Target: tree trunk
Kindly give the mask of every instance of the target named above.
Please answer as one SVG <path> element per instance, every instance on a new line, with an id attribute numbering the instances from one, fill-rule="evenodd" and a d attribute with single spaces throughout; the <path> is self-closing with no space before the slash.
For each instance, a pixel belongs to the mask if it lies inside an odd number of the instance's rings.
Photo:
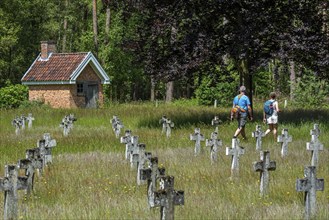
<path id="1" fill-rule="evenodd" d="M 295 89 L 296 87 L 296 79 L 295 64 L 293 60 L 290 60 L 289 64 L 290 70 L 290 100 L 294 100 Z"/>
<path id="2" fill-rule="evenodd" d="M 166 100 L 165 100 L 167 103 L 172 102 L 173 98 L 174 82 L 175 81 L 169 81 L 168 83 L 167 81 L 166 88 Z"/>
<path id="3" fill-rule="evenodd" d="M 93 0 L 93 28 L 94 40 L 94 44 L 96 56 L 98 56 L 98 31 L 97 22 L 98 24 L 97 19 L 97 0 Z"/>
<path id="4" fill-rule="evenodd" d="M 107 45 L 109 42 L 109 35 L 111 20 L 111 11 L 109 5 L 107 5 L 106 12 L 106 19 L 105 34 L 105 44 Z"/>
<path id="5" fill-rule="evenodd" d="M 150 100 L 151 102 L 155 101 L 155 81 L 153 77 L 151 77 L 151 92 L 150 97 L 151 95 Z"/>
<path id="6" fill-rule="evenodd" d="M 64 53 L 66 52 L 66 48 L 67 32 L 67 24 L 68 26 L 67 16 L 68 4 L 69 0 L 65 0 L 65 12 L 63 24 L 63 32 L 62 47 L 62 52 Z"/>

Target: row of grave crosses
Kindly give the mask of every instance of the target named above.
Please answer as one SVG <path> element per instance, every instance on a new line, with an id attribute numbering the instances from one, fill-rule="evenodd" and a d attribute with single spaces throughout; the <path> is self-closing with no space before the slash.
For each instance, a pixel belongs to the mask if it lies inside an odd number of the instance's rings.
<path id="1" fill-rule="evenodd" d="M 29 113 L 27 117 L 23 115 L 19 116 L 17 116 L 12 120 L 12 124 L 15 128 L 15 134 L 18 135 L 20 134 L 20 131 L 25 129 L 25 125 L 27 121 L 28 125 L 28 128 L 32 128 L 32 123 L 34 119 L 34 117 L 32 117 L 32 113 Z"/>
<path id="2" fill-rule="evenodd" d="M 60 122 L 60 127 L 63 128 L 63 134 L 65 137 L 69 135 L 70 132 L 73 127 L 73 123 L 78 120 L 76 119 L 78 118 L 75 118 L 74 114 L 70 114 L 65 116 L 64 115 L 64 119 L 63 117 L 61 124 Z"/>
<path id="3" fill-rule="evenodd" d="M 26 155 L 25 159 L 18 160 L 17 164 L 9 165 L 5 165 L 5 174 L 4 178 L 0 178 L 0 191 L 4 191 L 4 219 L 18 219 L 18 190 L 25 190 L 26 195 L 30 195 L 33 189 L 33 184 L 35 171 L 38 170 L 41 175 L 43 170 L 48 164 L 52 163 L 52 156 L 51 154 L 52 148 L 56 146 L 56 140 L 52 139 L 51 138 L 49 133 L 45 133 L 42 140 L 37 141 L 37 148 L 29 149 L 26 150 Z M 25 176 L 19 176 L 19 170 L 21 169 L 25 170 Z"/>
<path id="4" fill-rule="evenodd" d="M 175 205 L 184 205 L 184 191 L 176 191 L 174 188 L 174 176 L 165 176 L 165 168 L 158 166 L 158 157 L 152 157 L 152 152 L 145 152 L 145 144 L 138 143 L 138 136 L 132 136 L 131 130 L 125 130 L 125 136 L 120 138 L 120 142 L 125 144 L 125 157 L 130 163 L 131 168 L 137 168 L 137 184 L 140 185 L 147 183 L 147 192 L 148 204 L 150 208 L 156 207 L 160 207 L 160 214 L 162 220 L 170 220 L 174 219 L 174 209 Z"/>
<path id="5" fill-rule="evenodd" d="M 306 143 L 306 149 L 311 151 L 311 166 L 305 166 L 304 171 L 304 179 L 297 179 L 296 184 L 296 191 L 305 193 L 304 199 L 305 207 L 305 219 L 313 219 L 316 215 L 316 191 L 324 191 L 324 179 L 322 178 L 318 179 L 316 176 L 316 169 L 318 165 L 318 159 L 319 151 L 323 149 L 323 144 L 321 144 L 319 140 L 320 130 L 318 124 L 314 124 L 314 128 L 310 132 L 311 137 L 311 141 Z M 254 170 L 261 173 L 260 189 L 261 195 L 266 194 L 268 188 L 269 176 L 268 171 L 275 170 L 276 168 L 276 161 L 270 161 L 270 154 L 268 151 L 260 151 L 261 156 L 261 162 L 253 162 Z M 282 143 L 281 157 L 287 156 L 287 143 L 291 141 L 291 136 L 288 135 L 288 129 L 283 129 L 281 136 L 278 136 L 278 142 Z M 261 150 L 261 137 L 263 137 L 263 133 L 258 125 L 255 132 L 253 132 L 253 137 L 256 137 L 256 149 Z"/>
<path id="6" fill-rule="evenodd" d="M 124 126 L 120 119 L 119 118 L 119 117 L 114 115 L 112 119 L 111 120 L 112 128 L 115 134 L 116 138 L 119 138 L 120 137 L 121 129 L 125 127 Z"/>

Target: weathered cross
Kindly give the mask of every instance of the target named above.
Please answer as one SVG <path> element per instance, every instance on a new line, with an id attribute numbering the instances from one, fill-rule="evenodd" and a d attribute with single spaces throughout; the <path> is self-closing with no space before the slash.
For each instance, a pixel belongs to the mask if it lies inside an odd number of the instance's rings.
<path id="1" fill-rule="evenodd" d="M 203 135 L 201 133 L 200 128 L 195 128 L 193 136 L 191 133 L 190 136 L 190 140 L 195 141 L 195 147 L 194 151 L 195 155 L 198 155 L 200 153 L 201 149 L 201 141 L 204 141 L 205 139 Z"/>
<path id="2" fill-rule="evenodd" d="M 174 190 L 174 178 L 175 177 L 171 176 L 160 177 L 160 190 L 154 192 L 154 207 L 160 207 L 161 220 L 173 220 L 174 218 L 174 209 L 175 205 L 184 205 L 184 191 L 178 191 Z"/>
<path id="3" fill-rule="evenodd" d="M 258 162 L 254 162 L 253 165 L 254 171 L 259 172 L 260 172 L 260 193 L 263 197 L 266 193 L 267 194 L 268 189 L 269 177 L 269 171 L 272 171 L 276 169 L 276 162 L 274 161 L 270 161 L 270 152 L 268 151 L 261 151 L 260 154 L 260 160 L 262 160 Z"/>
<path id="4" fill-rule="evenodd" d="M 219 133 L 218 132 L 218 127 L 221 122 L 221 121 L 218 116 L 214 116 L 214 119 L 212 119 L 211 124 L 211 125 L 215 127 L 215 132 Z"/>
<path id="5" fill-rule="evenodd" d="M 159 121 L 160 124 L 162 124 L 162 133 L 166 133 L 166 136 L 169 138 L 171 135 L 171 128 L 175 127 L 174 126 L 174 123 L 168 118 L 165 116 L 163 116 Z"/>
<path id="6" fill-rule="evenodd" d="M 116 138 L 119 138 L 121 131 L 121 130 L 124 126 L 120 119 L 119 118 L 119 117 L 114 115 L 111 121 L 112 125 L 112 128 L 115 134 Z"/>
<path id="7" fill-rule="evenodd" d="M 50 134 L 49 133 L 45 133 L 47 134 L 44 134 L 44 139 L 40 140 L 37 142 L 37 146 L 40 150 L 40 155 L 43 160 L 44 166 L 46 166 L 51 163 L 52 163 L 52 148 L 56 146 L 56 140 L 50 138 Z"/>
<path id="8" fill-rule="evenodd" d="M 132 151 L 132 138 L 131 134 L 132 134 L 131 130 L 126 130 L 125 132 L 125 136 L 121 137 L 120 139 L 120 143 L 124 143 L 126 148 L 125 149 L 125 159 L 129 159 L 130 157 L 130 155 Z"/>
<path id="9" fill-rule="evenodd" d="M 20 159 L 18 162 L 18 168 L 21 169 L 25 169 L 25 174 L 27 178 L 27 183 L 26 194 L 28 194 L 29 195 L 32 191 L 33 189 L 34 175 L 36 169 L 42 169 L 43 167 L 43 160 L 40 158 L 34 158 L 30 156 L 31 154 L 27 152 L 26 155 L 26 159 Z M 34 149 L 29 149 L 31 150 L 26 150 L 29 151 Z"/>
<path id="10" fill-rule="evenodd" d="M 213 163 L 217 161 L 218 147 L 221 146 L 222 146 L 222 140 L 218 139 L 218 133 L 216 131 L 211 133 L 211 137 L 210 139 L 206 139 L 206 146 L 209 147 L 210 147 L 210 155 L 211 163 Z"/>
<path id="11" fill-rule="evenodd" d="M 139 149 L 138 136 L 132 136 L 132 150 L 130 154 L 130 162 L 131 168 L 137 167 L 138 165 L 139 153 Z"/>
<path id="12" fill-rule="evenodd" d="M 282 135 L 279 135 L 277 138 L 277 142 L 281 142 L 282 147 L 281 152 L 281 156 L 283 157 L 287 156 L 288 152 L 288 143 L 291 142 L 292 142 L 292 135 L 291 137 L 288 133 L 288 129 L 283 129 L 282 131 Z"/>
<path id="13" fill-rule="evenodd" d="M 323 150 L 323 146 L 318 139 L 320 132 L 320 131 L 317 124 L 315 124 L 314 127 L 314 129 L 310 131 L 311 137 L 311 142 L 307 142 L 306 147 L 307 150 L 311 151 L 312 155 L 311 164 L 313 166 L 318 166 L 318 162 L 319 152 L 321 150 Z"/>
<path id="14" fill-rule="evenodd" d="M 139 144 L 139 149 L 137 167 L 137 185 L 141 185 L 145 183 L 145 182 L 146 181 L 141 178 L 141 174 L 142 170 L 146 168 L 146 162 L 149 165 L 152 154 L 149 152 L 145 152 L 145 144 Z"/>
<path id="15" fill-rule="evenodd" d="M 242 156 L 245 152 L 244 148 L 239 146 L 239 140 L 237 138 L 233 138 L 232 141 L 232 148 L 226 147 L 226 155 L 232 155 L 232 159 L 231 170 L 232 177 L 236 174 L 238 173 L 239 167 L 239 158 L 241 154 Z"/>
<path id="16" fill-rule="evenodd" d="M 40 164 L 38 163 L 42 162 L 41 166 L 39 166 L 36 168 L 39 172 L 40 173 L 42 174 L 44 166 L 44 162 L 42 157 L 41 155 L 40 148 L 34 148 L 32 149 L 27 149 L 26 152 L 26 159 L 27 159 L 31 161 L 35 164 Z"/>
<path id="17" fill-rule="evenodd" d="M 262 141 L 262 137 L 266 136 L 265 135 L 265 132 L 263 132 L 260 125 L 256 125 L 256 131 L 252 132 L 252 137 L 255 137 L 256 139 L 256 150 L 261 151 Z"/>
<path id="18" fill-rule="evenodd" d="M 21 118 L 17 117 L 12 121 L 12 124 L 15 128 L 15 134 L 18 135 L 20 134 L 20 130 L 22 126 L 22 123 Z"/>
<path id="19" fill-rule="evenodd" d="M 33 118 L 32 113 L 30 113 L 29 112 L 28 117 L 26 117 L 27 122 L 28 120 L 28 128 L 32 128 L 32 123 L 34 119 L 34 116 Z"/>
<path id="20" fill-rule="evenodd" d="M 27 177 L 19 177 L 18 174 L 18 170 L 17 165 L 6 165 L 5 168 L 5 176 L 4 178 L 0 178 L 0 191 L 4 191 L 5 194 L 4 199 L 4 218 L 5 220 L 14 219 L 18 219 L 18 190 L 25 190 L 27 187 Z"/>
<path id="21" fill-rule="evenodd" d="M 156 183 L 158 178 L 166 176 L 165 175 L 165 168 L 159 168 L 158 165 L 158 158 L 156 157 L 152 157 L 150 160 L 149 167 L 145 169 L 142 169 L 140 174 L 141 176 L 140 178 L 143 180 L 147 180 L 148 190 L 148 201 L 149 207 L 153 207 L 155 206 L 154 201 L 154 193 L 157 189 L 157 185 Z"/>
<path id="22" fill-rule="evenodd" d="M 26 117 L 23 115 L 22 114 L 20 118 L 21 122 L 21 129 L 24 130 L 25 128 L 25 123 Z"/>
<path id="23" fill-rule="evenodd" d="M 314 166 L 306 166 L 304 172 L 304 179 L 297 179 L 296 184 L 296 188 L 297 192 L 305 192 L 304 203 L 305 201 L 305 215 L 306 219 L 309 219 L 315 216 L 316 212 L 316 191 L 323 191 L 324 189 L 324 179 L 317 179 L 316 176 L 316 167 Z"/>

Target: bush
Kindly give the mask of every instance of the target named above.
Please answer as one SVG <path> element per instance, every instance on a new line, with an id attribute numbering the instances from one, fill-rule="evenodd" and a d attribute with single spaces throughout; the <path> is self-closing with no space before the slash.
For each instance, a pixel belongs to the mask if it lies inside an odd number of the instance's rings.
<path id="1" fill-rule="evenodd" d="M 23 102 L 28 100 L 28 87 L 23 85 L 17 84 L 15 85 L 9 85 L 0 89 L 0 108 L 16 108 L 20 106 Z"/>
<path id="2" fill-rule="evenodd" d="M 312 73 L 310 74 L 304 74 L 303 76 L 297 84 L 297 86 L 295 92 L 295 99 L 296 105 L 302 106 L 300 107 L 302 108 L 317 108 L 326 107 L 326 98 L 329 94 L 328 82 L 324 81 L 326 80 L 321 80 Z"/>

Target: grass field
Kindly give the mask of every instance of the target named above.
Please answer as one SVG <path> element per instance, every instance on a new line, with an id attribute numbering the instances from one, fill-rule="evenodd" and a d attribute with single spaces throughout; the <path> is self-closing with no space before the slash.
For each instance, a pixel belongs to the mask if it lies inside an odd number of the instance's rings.
<path id="1" fill-rule="evenodd" d="M 159 157 L 159 165 L 165 167 L 167 174 L 175 177 L 175 189 L 185 191 L 185 205 L 175 208 L 175 219 L 303 219 L 304 206 L 303 199 L 305 194 L 296 192 L 295 185 L 296 179 L 303 178 L 304 167 L 310 164 L 311 153 L 306 150 L 306 143 L 311 140 L 310 131 L 313 127 L 314 123 L 318 123 L 321 130 L 320 140 L 326 149 L 320 153 L 317 177 L 325 180 L 325 190 L 317 192 L 318 213 L 316 219 L 329 219 L 329 110 L 309 110 L 287 109 L 280 114 L 279 133 L 284 128 L 288 129 L 294 141 L 288 145 L 288 155 L 285 159 L 280 156 L 281 147 L 270 135 L 263 140 L 263 148 L 271 151 L 271 159 L 277 162 L 277 171 L 271 171 L 270 176 L 269 194 L 263 198 L 259 196 L 259 173 L 252 170 L 252 163 L 259 160 L 259 153 L 255 149 L 255 141 L 250 134 L 262 120 L 260 108 L 255 110 L 255 120 L 247 124 L 246 130 L 249 140 L 240 142 L 247 152 L 240 159 L 239 179 L 230 180 L 231 157 L 225 155 L 225 147 L 230 147 L 232 137 L 236 128 L 236 123 L 228 121 L 229 109 L 223 108 L 164 105 L 154 106 L 150 104 L 125 104 L 115 105 L 105 109 L 80 109 L 70 110 L 42 108 L 32 109 L 2 110 L 0 118 L 0 174 L 3 178 L 5 164 L 15 164 L 18 159 L 25 159 L 25 149 L 36 147 L 36 143 L 47 131 L 58 142 L 53 152 L 53 163 L 46 171 L 43 177 L 36 178 L 33 196 L 24 198 L 24 192 L 19 192 L 19 219 L 160 219 L 159 208 L 149 209 L 147 203 L 146 185 L 136 186 L 136 170 L 130 169 L 130 164 L 124 158 L 124 146 L 115 136 L 110 122 L 113 115 L 119 116 L 126 129 L 131 129 L 133 134 L 139 136 L 140 143 L 146 143 L 146 150 Z M 217 114 L 223 122 L 219 127 L 219 137 L 224 142 L 219 151 L 218 162 L 212 166 L 207 148 L 200 156 L 194 157 L 194 142 L 189 140 L 189 135 L 194 132 L 194 128 L 199 127 L 207 139 L 214 129 L 211 125 L 211 121 Z M 35 118 L 32 129 L 26 129 L 17 137 L 11 122 L 16 115 L 27 114 L 31 112 Z M 72 112 L 78 119 L 68 137 L 64 137 L 59 125 L 63 117 Z M 169 139 L 162 133 L 159 121 L 164 114 L 176 124 Z M 3 215 L 3 202 L 0 202 L 0 215 Z M 3 193 L 0 193 L 0 201 L 3 201 Z M 205 141 L 201 145 L 204 149 Z"/>

